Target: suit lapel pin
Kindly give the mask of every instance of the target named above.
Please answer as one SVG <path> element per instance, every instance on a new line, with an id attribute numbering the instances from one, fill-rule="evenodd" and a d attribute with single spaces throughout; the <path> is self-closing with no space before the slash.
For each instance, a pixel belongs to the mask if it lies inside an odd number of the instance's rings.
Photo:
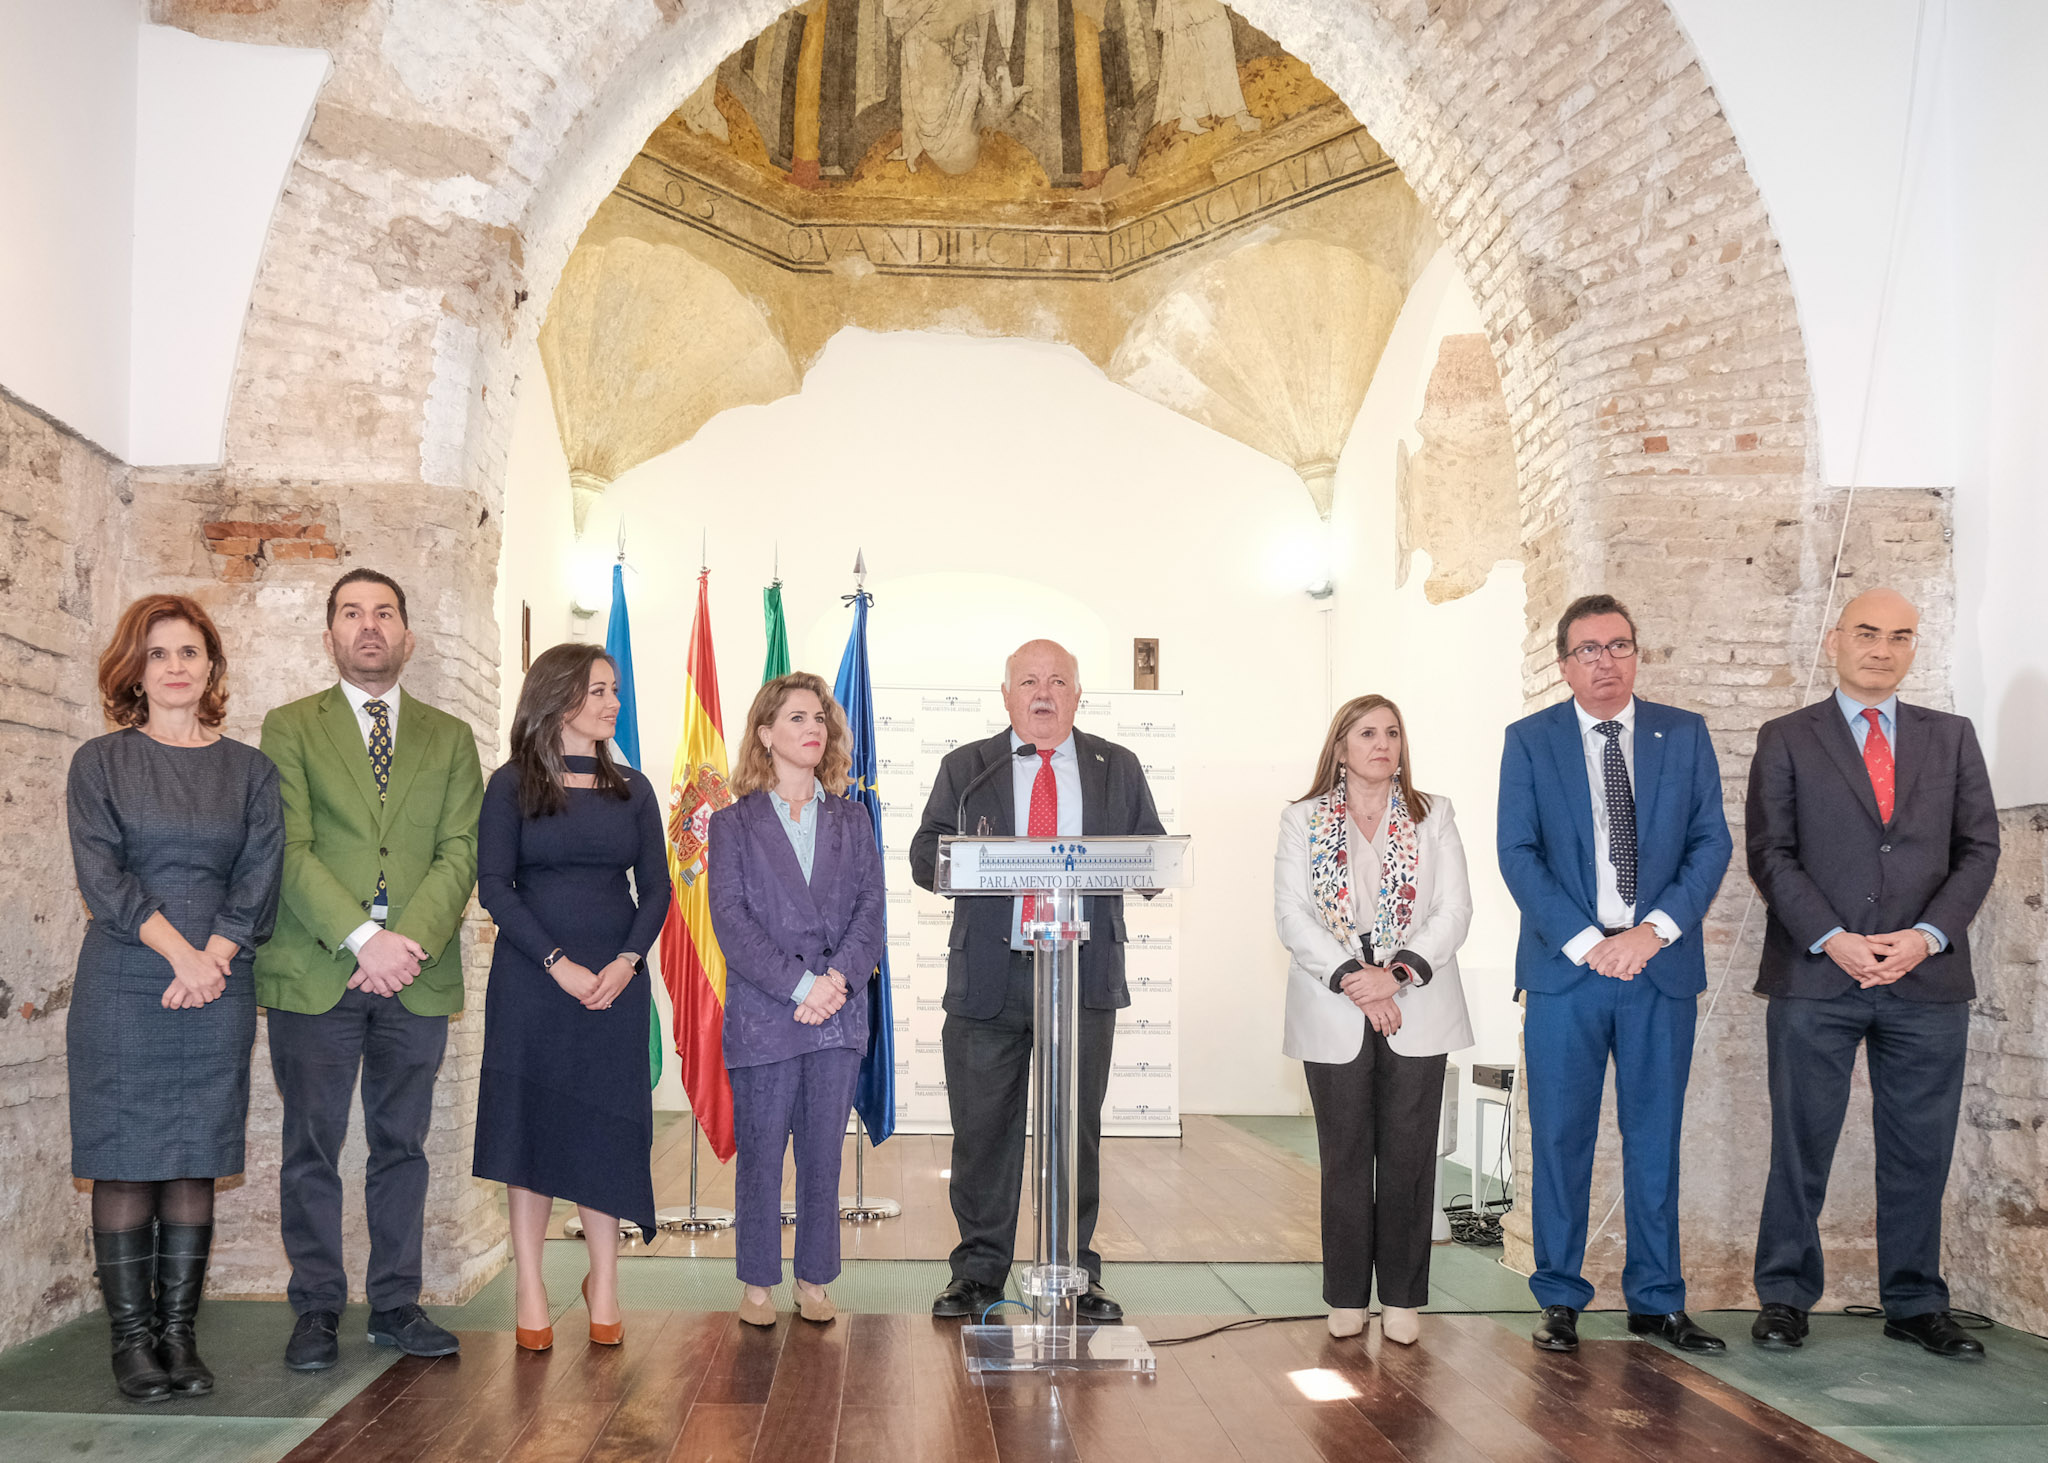
<path id="1" fill-rule="evenodd" d="M 1105 761 L 1104 755 L 1098 753 L 1097 754 L 1093 754 L 1096 761 L 1101 762 Z"/>
<path id="2" fill-rule="evenodd" d="M 1664 734 L 1660 731 L 1653 732 L 1653 736 L 1658 739 L 1662 739 Z"/>

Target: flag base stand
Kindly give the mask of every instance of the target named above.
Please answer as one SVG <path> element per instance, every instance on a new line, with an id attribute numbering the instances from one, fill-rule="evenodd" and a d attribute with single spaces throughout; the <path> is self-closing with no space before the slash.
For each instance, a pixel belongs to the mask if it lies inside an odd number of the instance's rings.
<path id="1" fill-rule="evenodd" d="M 659 1210 L 656 1215 L 658 1228 L 666 1232 L 705 1233 L 721 1231 L 732 1227 L 735 1218 L 731 1210 L 695 1205 L 687 1207 L 676 1207 Z"/>
<path id="2" fill-rule="evenodd" d="M 1144 1334 L 1136 1327 L 1124 1325 L 1072 1325 L 1023 1324 L 965 1326 L 961 1332 L 964 1361 L 970 1373 L 1025 1371 L 1046 1369 L 1154 1373 L 1156 1358 Z"/>
<path id="3" fill-rule="evenodd" d="M 841 1221 L 861 1223 L 878 1221 L 901 1216 L 902 1205 L 892 1198 L 867 1195 L 865 1188 L 865 1154 L 868 1146 L 864 1122 L 855 1115 L 856 1178 L 855 1191 L 852 1195 L 841 1195 L 839 1200 Z"/>
<path id="4" fill-rule="evenodd" d="M 698 1201 L 698 1145 L 701 1132 L 695 1116 L 691 1114 L 692 1129 L 689 1201 L 686 1207 L 673 1207 L 657 1211 L 657 1226 L 662 1232 L 707 1233 L 720 1231 L 733 1227 L 735 1217 L 732 1210 L 701 1205 Z"/>
<path id="5" fill-rule="evenodd" d="M 861 1223 L 878 1221 L 901 1216 L 902 1205 L 892 1198 L 880 1197 L 862 1197 L 855 1195 L 840 1195 L 840 1215 L 843 1221 Z"/>
<path id="6" fill-rule="evenodd" d="M 782 1200 L 780 1206 L 780 1223 L 784 1226 L 794 1226 L 797 1221 L 797 1212 L 794 1200 Z"/>

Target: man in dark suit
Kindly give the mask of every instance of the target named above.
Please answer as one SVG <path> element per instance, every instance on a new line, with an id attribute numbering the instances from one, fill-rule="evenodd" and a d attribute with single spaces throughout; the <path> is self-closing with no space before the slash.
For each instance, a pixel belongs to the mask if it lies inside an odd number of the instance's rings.
<path id="1" fill-rule="evenodd" d="M 1656 1335 L 1687 1351 L 1719 1351 L 1725 1344 L 1686 1316 L 1678 1227 L 1679 1145 L 1700 992 L 1706 985 L 1700 928 L 1732 854 L 1716 758 L 1704 721 L 1697 714 L 1633 698 L 1638 651 L 1632 617 L 1612 596 L 1575 600 L 1557 623 L 1556 654 L 1573 698 L 1510 725 L 1505 738 L 1497 827 L 1500 870 L 1523 915 L 1515 978 L 1526 1004 L 1524 1036 L 1533 1156 L 1534 1295 L 1545 1310 L 1532 1339 L 1542 1350 L 1575 1351 L 1577 1317 L 1595 1293 L 1583 1276 L 1592 1171 L 1607 1064 L 1613 1058 L 1623 1157 L 1627 1259 L 1622 1278 L 1631 1333 Z"/>
<path id="2" fill-rule="evenodd" d="M 1818 1219 L 1846 1109 L 1857 1045 L 1865 1043 L 1875 1114 L 1878 1265 L 1886 1334 L 1948 1357 L 1982 1357 L 1983 1346 L 1954 1323 L 1940 1270 L 1942 1197 L 1956 1133 L 1973 994 L 1968 927 L 1992 883 L 2000 850 L 1997 812 L 1984 761 L 1969 719 L 1900 702 L 1896 693 L 1916 654 L 1918 611 L 1896 591 L 1876 588 L 1851 600 L 1825 641 L 1839 680 L 1835 695 L 1761 727 L 1748 787 L 1746 845 L 1750 872 L 1769 910 L 1757 991 L 1766 995 L 1773 1150 L 1756 1251 L 1755 1284 L 1762 1307 L 1751 1336 L 1767 1349 L 1800 1347 L 1825 1282 Z"/>
<path id="3" fill-rule="evenodd" d="M 950 1257 L 953 1278 L 933 1303 L 935 1316 L 975 1316 L 1001 1300 L 1012 1262 L 1018 1212 L 1033 1038 L 1033 958 L 1022 937 L 1022 899 L 975 897 L 956 901 L 951 931 L 942 1041 L 953 1135 L 950 1196 L 961 1238 Z M 1042 836 L 1164 834 L 1140 761 L 1128 748 L 1072 729 L 1081 694 L 1075 659 L 1051 640 L 1021 646 L 1007 662 L 1002 696 L 1012 725 L 991 738 L 956 748 L 944 758 L 910 851 L 913 877 L 926 890 L 934 887 L 938 838 L 958 832 Z M 1098 1213 L 1101 1110 L 1107 1089 L 1117 1010 L 1131 1004 L 1125 980 L 1122 897 L 1109 895 L 1084 898 L 1082 916 L 1092 931 L 1080 954 L 1080 1120 L 1074 1180 L 1080 1257 L 1092 1283 L 1076 1305 L 1085 1322 L 1119 1322 L 1123 1311 L 1101 1286 L 1101 1259 L 1090 1245 Z M 956 824 L 960 797 L 979 778 L 966 802 L 964 829 Z"/>

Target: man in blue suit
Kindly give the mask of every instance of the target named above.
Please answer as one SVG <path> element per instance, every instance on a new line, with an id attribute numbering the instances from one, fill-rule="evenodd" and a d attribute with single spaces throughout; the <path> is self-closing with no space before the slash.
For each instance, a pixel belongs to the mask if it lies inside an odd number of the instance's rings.
<path id="1" fill-rule="evenodd" d="M 1725 1344 L 1686 1316 L 1678 1215 L 1680 1137 L 1700 992 L 1707 982 L 1700 927 L 1731 858 L 1721 779 L 1706 725 L 1698 714 L 1633 698 L 1638 646 L 1629 611 L 1609 595 L 1576 599 L 1559 621 L 1555 646 L 1572 699 L 1511 724 L 1506 733 L 1497 821 L 1499 867 L 1522 915 L 1516 982 L 1526 1004 L 1524 1038 L 1533 1151 L 1534 1295 L 1545 1310 L 1533 1340 L 1545 1351 L 1575 1351 L 1578 1315 L 1595 1293 L 1583 1276 L 1592 1171 L 1607 1064 L 1613 1058 L 1623 1156 L 1627 1257 L 1622 1279 L 1630 1332 L 1660 1336 L 1687 1352 L 1720 1351 Z"/>

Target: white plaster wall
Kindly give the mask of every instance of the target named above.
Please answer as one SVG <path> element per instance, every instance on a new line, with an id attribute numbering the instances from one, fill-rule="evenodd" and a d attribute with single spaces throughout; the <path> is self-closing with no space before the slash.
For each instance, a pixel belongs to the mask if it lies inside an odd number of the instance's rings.
<path id="1" fill-rule="evenodd" d="M 1960 0 L 1953 8 L 1951 52 L 1954 75 L 1956 239 L 1963 262 L 1958 271 L 1956 566 L 1959 594 L 1955 683 L 1958 707 L 1977 719 L 2001 807 L 2048 802 L 2048 639 L 2041 628 L 2048 610 L 2039 562 L 2048 537 L 2048 483 L 2044 483 L 2042 424 L 2048 403 L 2048 198 L 2038 153 L 2048 129 L 2048 6 L 2004 0 Z"/>
<path id="2" fill-rule="evenodd" d="M 243 323 L 267 231 L 290 166 L 309 127 L 315 98 L 332 68 L 325 51 L 219 42 L 168 27 L 142 26 L 139 40 L 128 459 L 139 465 L 216 464 L 223 458 L 226 414 Z"/>
<path id="3" fill-rule="evenodd" d="M 2037 426 L 2048 383 L 2040 342 L 2048 336 L 2048 201 L 2039 185 L 2038 141 L 2048 134 L 2048 5 L 1994 0 L 1670 0 L 1703 61 L 1762 192 L 1796 292 L 1816 399 L 1823 472 L 1833 485 L 1956 487 L 1955 544 L 1959 597 L 1954 674 L 1956 709 L 1976 720 L 2001 807 L 2048 801 L 2048 646 L 2039 634 L 2038 546 L 2046 529 Z M 1906 133 L 1917 37 L 1919 89 L 1911 138 Z M 1903 223 L 1894 236 L 1894 212 L 1903 198 Z"/>
<path id="4" fill-rule="evenodd" d="M 127 455 L 131 244 L 134 213 L 138 6 L 135 0 L 0 0 L 0 384 L 120 457 Z"/>
<path id="5" fill-rule="evenodd" d="M 507 664 L 516 664 L 518 599 L 533 602 L 535 647 L 572 634 L 565 598 L 598 595 L 622 518 L 627 527 L 643 746 L 659 780 L 673 752 L 700 544 L 708 532 L 714 622 L 727 727 L 742 720 L 765 653 L 760 596 L 778 549 L 795 664 L 831 676 L 845 642 L 853 549 L 864 547 L 870 572 L 873 671 L 878 682 L 997 684 L 1006 651 L 1038 632 L 1059 637 L 1081 657 L 1083 686 L 1128 687 L 1132 637 L 1162 639 L 1162 688 L 1185 692 L 1181 825 L 1199 840 L 1202 889 L 1184 914 L 1183 1107 L 1192 1112 L 1305 1112 L 1298 1066 L 1278 1054 L 1283 957 L 1271 930 L 1270 864 L 1277 813 L 1305 784 L 1326 725 L 1329 694 L 1323 616 L 1304 591 L 1318 525 L 1307 492 L 1284 466 L 1116 387 L 1074 352 L 1024 342 L 848 331 L 829 346 L 797 398 L 723 414 L 687 445 L 624 476 L 594 510 L 581 544 L 568 539 L 565 473 L 545 391 L 525 378 L 510 472 L 503 598 Z M 1515 704 L 1520 593 L 1430 613 L 1500 638 L 1500 703 Z M 1393 596 L 1361 584 L 1346 613 L 1383 614 Z M 1490 819 L 1478 818 L 1477 852 L 1491 876 Z"/>

